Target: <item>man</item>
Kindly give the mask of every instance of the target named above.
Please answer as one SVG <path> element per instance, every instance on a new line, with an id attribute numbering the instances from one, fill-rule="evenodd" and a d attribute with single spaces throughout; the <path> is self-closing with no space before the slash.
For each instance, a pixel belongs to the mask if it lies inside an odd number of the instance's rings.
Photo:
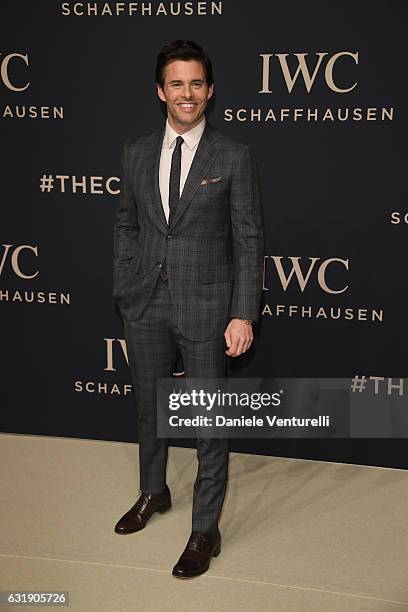
<path id="1" fill-rule="evenodd" d="M 114 528 L 118 534 L 130 534 L 143 528 L 154 512 L 166 512 L 171 506 L 171 495 L 166 483 L 168 440 L 156 438 L 156 379 L 171 377 L 177 349 L 181 352 L 186 377 L 224 378 L 226 356 L 235 357 L 247 352 L 253 340 L 252 323 L 258 320 L 262 283 L 263 257 L 263 225 L 256 165 L 248 145 L 235 142 L 207 123 L 204 112 L 214 90 L 211 61 L 202 48 L 194 42 L 178 40 L 164 47 L 157 57 L 156 80 L 158 97 L 167 105 L 167 123 L 155 133 L 126 142 L 122 159 L 122 180 L 121 197 L 114 232 L 114 298 L 122 315 L 130 368 L 138 414 L 140 481 L 140 497 Z M 193 493 L 192 532 L 185 549 L 173 570 L 173 575 L 182 578 L 197 576 L 207 571 L 212 557 L 220 553 L 221 537 L 218 524 L 227 485 L 229 449 L 228 439 L 197 439 L 198 470 Z"/>

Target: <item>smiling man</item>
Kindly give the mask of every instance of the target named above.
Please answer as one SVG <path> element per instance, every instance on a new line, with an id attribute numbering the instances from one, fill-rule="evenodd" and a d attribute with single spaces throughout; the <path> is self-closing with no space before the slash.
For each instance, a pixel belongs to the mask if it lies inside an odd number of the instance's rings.
<path id="1" fill-rule="evenodd" d="M 171 494 L 166 482 L 168 441 L 156 436 L 156 379 L 171 377 L 177 349 L 181 352 L 186 376 L 194 378 L 224 378 L 226 357 L 238 357 L 249 350 L 253 340 L 252 324 L 258 321 L 262 284 L 263 260 L 263 224 L 256 165 L 249 146 L 235 141 L 209 124 L 204 113 L 214 90 L 212 64 L 204 50 L 192 41 L 177 40 L 163 48 L 157 57 L 156 74 L 157 94 L 167 107 L 167 122 L 155 133 L 126 141 L 122 159 L 122 182 L 121 195 L 114 232 L 114 297 L 122 317 L 138 418 L 140 496 L 132 507 L 116 524 L 115 531 L 120 534 L 129 534 L 143 529 L 154 512 L 162 513 L 171 508 Z M 219 522 L 228 480 L 229 442 L 225 439 L 197 439 L 198 469 L 193 491 L 192 530 L 186 546 L 173 570 L 173 575 L 179 578 L 190 578 L 204 573 L 222 548 Z"/>

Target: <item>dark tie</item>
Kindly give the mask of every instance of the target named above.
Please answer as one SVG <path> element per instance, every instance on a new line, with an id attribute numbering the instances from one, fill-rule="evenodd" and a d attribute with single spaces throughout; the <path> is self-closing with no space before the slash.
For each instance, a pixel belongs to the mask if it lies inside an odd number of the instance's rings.
<path id="1" fill-rule="evenodd" d="M 184 141 L 184 139 L 179 135 L 176 140 L 176 145 L 172 155 L 169 185 L 169 218 L 168 222 L 170 226 L 170 221 L 174 214 L 180 198 L 180 185 L 181 163 L 181 146 Z M 167 272 L 166 261 L 164 261 L 160 274 L 161 278 L 165 281 L 168 279 Z"/>
<path id="2" fill-rule="evenodd" d="M 176 140 L 176 145 L 172 155 L 170 176 L 169 183 L 169 225 L 170 223 L 170 219 L 174 214 L 180 198 L 180 185 L 181 163 L 181 147 L 184 140 L 181 136 L 178 136 Z"/>

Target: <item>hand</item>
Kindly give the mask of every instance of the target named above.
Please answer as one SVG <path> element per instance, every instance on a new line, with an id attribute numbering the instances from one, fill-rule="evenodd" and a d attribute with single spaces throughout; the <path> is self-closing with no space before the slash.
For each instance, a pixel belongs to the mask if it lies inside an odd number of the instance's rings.
<path id="1" fill-rule="evenodd" d="M 247 351 L 251 345 L 253 340 L 253 334 L 252 325 L 248 325 L 242 320 L 234 317 L 229 323 L 224 334 L 225 340 L 228 348 L 225 352 L 228 356 L 234 357 L 238 356 Z"/>

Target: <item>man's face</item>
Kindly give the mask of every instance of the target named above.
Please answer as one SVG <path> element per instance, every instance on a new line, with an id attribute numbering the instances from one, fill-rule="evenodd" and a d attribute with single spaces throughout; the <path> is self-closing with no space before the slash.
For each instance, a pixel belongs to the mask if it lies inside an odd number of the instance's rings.
<path id="1" fill-rule="evenodd" d="M 213 95 L 213 84 L 209 87 L 205 79 L 205 72 L 203 64 L 201 62 L 194 60 L 185 61 L 181 60 L 174 60 L 165 67 L 164 72 L 164 85 L 162 89 L 157 83 L 157 90 L 159 98 L 167 104 L 168 119 L 171 127 L 180 134 L 189 130 L 199 123 L 205 110 L 207 104 L 207 100 Z"/>

